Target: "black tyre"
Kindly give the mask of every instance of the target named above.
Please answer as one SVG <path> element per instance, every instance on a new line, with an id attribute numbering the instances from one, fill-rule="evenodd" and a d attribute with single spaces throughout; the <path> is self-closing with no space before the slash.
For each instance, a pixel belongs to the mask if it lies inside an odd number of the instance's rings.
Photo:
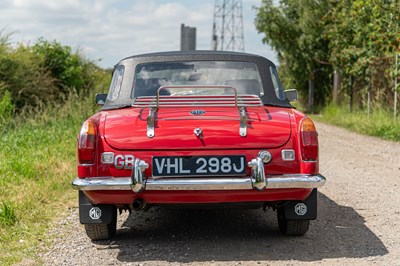
<path id="1" fill-rule="evenodd" d="M 288 236 L 302 236 L 308 231 L 309 227 L 310 220 L 300 220 L 288 219 L 285 217 L 282 209 L 278 209 L 277 213 L 278 219 L 279 228 L 281 233 Z"/>
<path id="2" fill-rule="evenodd" d="M 114 212 L 113 210 L 113 214 L 111 222 L 107 224 L 85 224 L 85 230 L 88 237 L 92 240 L 106 240 L 110 239 L 116 234 L 117 216 L 117 210 L 116 207 Z"/>

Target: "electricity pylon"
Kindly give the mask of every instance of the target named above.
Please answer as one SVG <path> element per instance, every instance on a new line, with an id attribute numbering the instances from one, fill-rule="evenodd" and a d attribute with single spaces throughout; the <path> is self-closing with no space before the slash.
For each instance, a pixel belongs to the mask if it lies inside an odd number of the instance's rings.
<path id="1" fill-rule="evenodd" d="M 240 51 L 244 52 L 243 20 L 242 9 L 242 0 L 215 0 L 214 12 L 212 36 L 211 50 L 234 51 Z"/>

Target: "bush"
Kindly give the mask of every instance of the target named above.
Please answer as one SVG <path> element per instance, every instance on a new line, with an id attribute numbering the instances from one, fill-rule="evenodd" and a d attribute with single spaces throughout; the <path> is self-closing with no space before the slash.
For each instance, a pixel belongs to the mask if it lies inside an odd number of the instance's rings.
<path id="1" fill-rule="evenodd" d="M 0 53 L 0 78 L 1 82 L 0 93 L 4 94 L 5 91 L 10 92 L 12 102 L 17 111 L 26 106 L 38 106 L 44 103 L 55 101 L 56 89 L 54 82 L 56 80 L 51 76 L 49 72 L 40 65 L 40 61 L 37 56 L 34 55 L 29 48 L 20 45 L 17 49 L 3 49 Z"/>
<path id="2" fill-rule="evenodd" d="M 93 62 L 82 57 L 76 52 L 72 52 L 71 47 L 63 45 L 56 41 L 49 42 L 40 37 L 32 47 L 19 44 L 15 49 L 8 41 L 9 35 L 3 35 L 0 30 L 0 96 L 4 95 L 7 90 L 10 94 L 13 111 L 20 113 L 23 108 L 46 108 L 49 103 L 56 104 L 65 102 L 69 96 L 75 94 L 86 95 L 93 91 L 98 85 L 106 80 L 108 74 Z"/>
<path id="3" fill-rule="evenodd" d="M 40 37 L 32 48 L 33 53 L 41 59 L 41 65 L 48 70 L 49 70 L 53 77 L 57 78 L 56 84 L 61 93 L 65 93 L 72 89 L 76 89 L 78 93 L 83 87 L 85 82 L 83 74 L 83 63 L 79 56 L 71 52 L 71 47 L 62 45 L 58 42 L 55 41 L 51 42 L 47 41 Z"/>

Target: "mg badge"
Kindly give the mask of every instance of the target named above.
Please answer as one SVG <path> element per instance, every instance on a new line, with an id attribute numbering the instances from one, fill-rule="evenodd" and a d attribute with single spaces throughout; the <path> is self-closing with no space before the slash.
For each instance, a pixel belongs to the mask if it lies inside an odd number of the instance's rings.
<path id="1" fill-rule="evenodd" d="M 192 115 L 204 115 L 206 113 L 205 110 L 193 110 L 189 113 Z"/>
<path id="2" fill-rule="evenodd" d="M 102 214 L 101 209 L 97 207 L 94 207 L 89 210 L 89 214 L 90 218 L 93 218 L 91 219 L 96 220 L 100 218 Z"/>
<path id="3" fill-rule="evenodd" d="M 295 205 L 295 210 L 296 214 L 302 216 L 306 214 L 307 212 L 307 206 L 303 203 L 299 203 Z"/>

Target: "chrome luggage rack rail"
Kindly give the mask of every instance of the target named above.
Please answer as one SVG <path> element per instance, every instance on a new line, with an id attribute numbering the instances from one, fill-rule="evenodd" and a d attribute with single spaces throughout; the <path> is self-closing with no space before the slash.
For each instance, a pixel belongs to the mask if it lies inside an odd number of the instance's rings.
<path id="1" fill-rule="evenodd" d="M 154 131 L 155 125 L 155 115 L 160 107 L 184 107 L 203 106 L 226 107 L 234 107 L 238 108 L 240 127 L 239 134 L 244 138 L 247 134 L 247 116 L 246 107 L 255 107 L 264 105 L 258 95 L 248 95 L 238 94 L 236 89 L 227 85 L 168 85 L 162 86 L 157 90 L 156 96 L 141 96 L 134 99 L 132 103 L 132 107 L 146 108 L 150 108 L 147 118 L 147 136 L 152 139 L 155 135 Z M 233 95 L 176 95 L 166 96 L 160 95 L 160 91 L 168 89 L 223 89 L 232 90 Z"/>
<path id="2" fill-rule="evenodd" d="M 165 86 L 161 86 L 157 91 L 156 96 L 141 96 L 133 100 L 132 106 L 137 107 L 141 107 L 154 108 L 158 109 L 162 106 L 175 107 L 208 106 L 230 106 L 241 107 L 260 106 L 263 104 L 257 95 L 246 95 L 238 94 L 236 89 L 230 86 L 226 85 L 167 85 Z M 178 95 L 164 96 L 160 95 L 160 91 L 168 89 L 225 89 L 232 90 L 233 95 Z"/>

